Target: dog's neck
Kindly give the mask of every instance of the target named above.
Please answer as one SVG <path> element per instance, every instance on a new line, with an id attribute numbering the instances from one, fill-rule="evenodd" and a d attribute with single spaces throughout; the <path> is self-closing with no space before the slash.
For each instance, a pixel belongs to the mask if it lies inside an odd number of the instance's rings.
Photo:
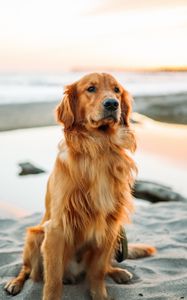
<path id="1" fill-rule="evenodd" d="M 134 152 L 136 148 L 136 142 L 133 131 L 128 128 L 119 126 L 115 131 L 108 132 L 96 131 L 96 130 L 91 132 L 86 130 L 64 130 L 64 133 L 66 144 L 69 150 L 76 154 L 80 156 L 89 156 L 90 158 L 95 160 L 98 157 L 104 154 L 109 152 L 113 153 L 116 152 L 120 152 L 125 149 L 131 151 L 129 152 Z"/>

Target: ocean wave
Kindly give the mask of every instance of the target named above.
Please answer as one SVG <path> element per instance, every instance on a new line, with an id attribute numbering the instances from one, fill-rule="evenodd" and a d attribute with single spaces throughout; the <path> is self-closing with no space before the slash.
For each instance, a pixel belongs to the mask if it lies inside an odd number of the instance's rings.
<path id="1" fill-rule="evenodd" d="M 0 74 L 0 104 L 7 103 L 25 103 L 41 101 L 50 101 L 57 100 L 62 97 L 64 86 L 77 80 L 85 73 L 82 72 L 68 72 L 61 74 L 55 74 L 51 75 L 45 74 Z M 162 95 L 180 93 L 187 93 L 187 72 L 111 72 L 124 86 L 133 96 Z"/>

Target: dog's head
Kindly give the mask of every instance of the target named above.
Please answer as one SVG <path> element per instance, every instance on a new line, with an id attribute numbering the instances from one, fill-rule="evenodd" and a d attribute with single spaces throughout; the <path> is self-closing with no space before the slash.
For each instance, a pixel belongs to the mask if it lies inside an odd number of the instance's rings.
<path id="1" fill-rule="evenodd" d="M 65 129 L 71 130 L 77 126 L 101 130 L 106 130 L 109 128 L 113 128 L 117 126 L 129 126 L 129 121 L 131 109 L 131 98 L 129 94 L 116 80 L 113 76 L 105 73 L 93 73 L 83 77 L 82 79 L 66 87 L 63 99 L 57 108 L 57 121 L 64 124 Z"/>

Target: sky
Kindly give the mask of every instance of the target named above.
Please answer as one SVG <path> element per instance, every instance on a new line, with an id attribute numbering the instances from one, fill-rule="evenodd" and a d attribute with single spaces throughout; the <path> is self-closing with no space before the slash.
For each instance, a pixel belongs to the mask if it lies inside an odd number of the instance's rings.
<path id="1" fill-rule="evenodd" d="M 87 69 L 142 69 L 187 67 L 187 0 L 119 0 L 31 0 L 0 0 L 0 72 L 13 71 L 57 71 Z"/>

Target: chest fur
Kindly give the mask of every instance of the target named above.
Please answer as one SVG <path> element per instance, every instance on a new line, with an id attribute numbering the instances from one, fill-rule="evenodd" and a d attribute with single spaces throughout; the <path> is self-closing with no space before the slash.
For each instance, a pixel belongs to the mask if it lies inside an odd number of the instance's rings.
<path id="1" fill-rule="evenodd" d="M 63 173 L 61 185 L 62 197 L 58 206 L 60 210 L 57 208 L 59 214 L 61 215 L 63 226 L 66 230 L 67 236 L 74 238 L 73 237 L 72 228 L 76 228 L 76 236 L 80 235 L 78 240 L 94 240 L 99 244 L 106 236 L 107 228 L 110 227 L 109 220 L 110 217 L 122 220 L 122 211 L 125 211 L 124 206 L 127 202 L 128 195 L 130 195 L 129 181 L 131 169 L 130 162 L 124 152 L 119 153 L 111 152 L 96 156 L 95 160 L 85 153 L 84 155 L 72 155 L 66 148 L 63 153 L 60 153 L 59 158 L 63 167 Z"/>
<path id="2" fill-rule="evenodd" d="M 120 185 L 120 172 L 121 168 L 119 162 L 115 161 L 107 156 L 108 157 L 99 158 L 92 160 L 86 157 L 80 157 L 75 161 L 73 166 L 68 165 L 70 170 L 70 175 L 72 182 L 72 186 L 74 186 L 75 190 L 79 189 L 83 192 L 84 196 L 88 198 L 88 201 L 92 209 L 95 209 L 98 213 L 102 212 L 103 215 L 107 215 L 115 210 L 116 201 L 117 196 L 122 187 Z M 70 160 L 69 164 L 72 164 L 72 160 Z"/>

